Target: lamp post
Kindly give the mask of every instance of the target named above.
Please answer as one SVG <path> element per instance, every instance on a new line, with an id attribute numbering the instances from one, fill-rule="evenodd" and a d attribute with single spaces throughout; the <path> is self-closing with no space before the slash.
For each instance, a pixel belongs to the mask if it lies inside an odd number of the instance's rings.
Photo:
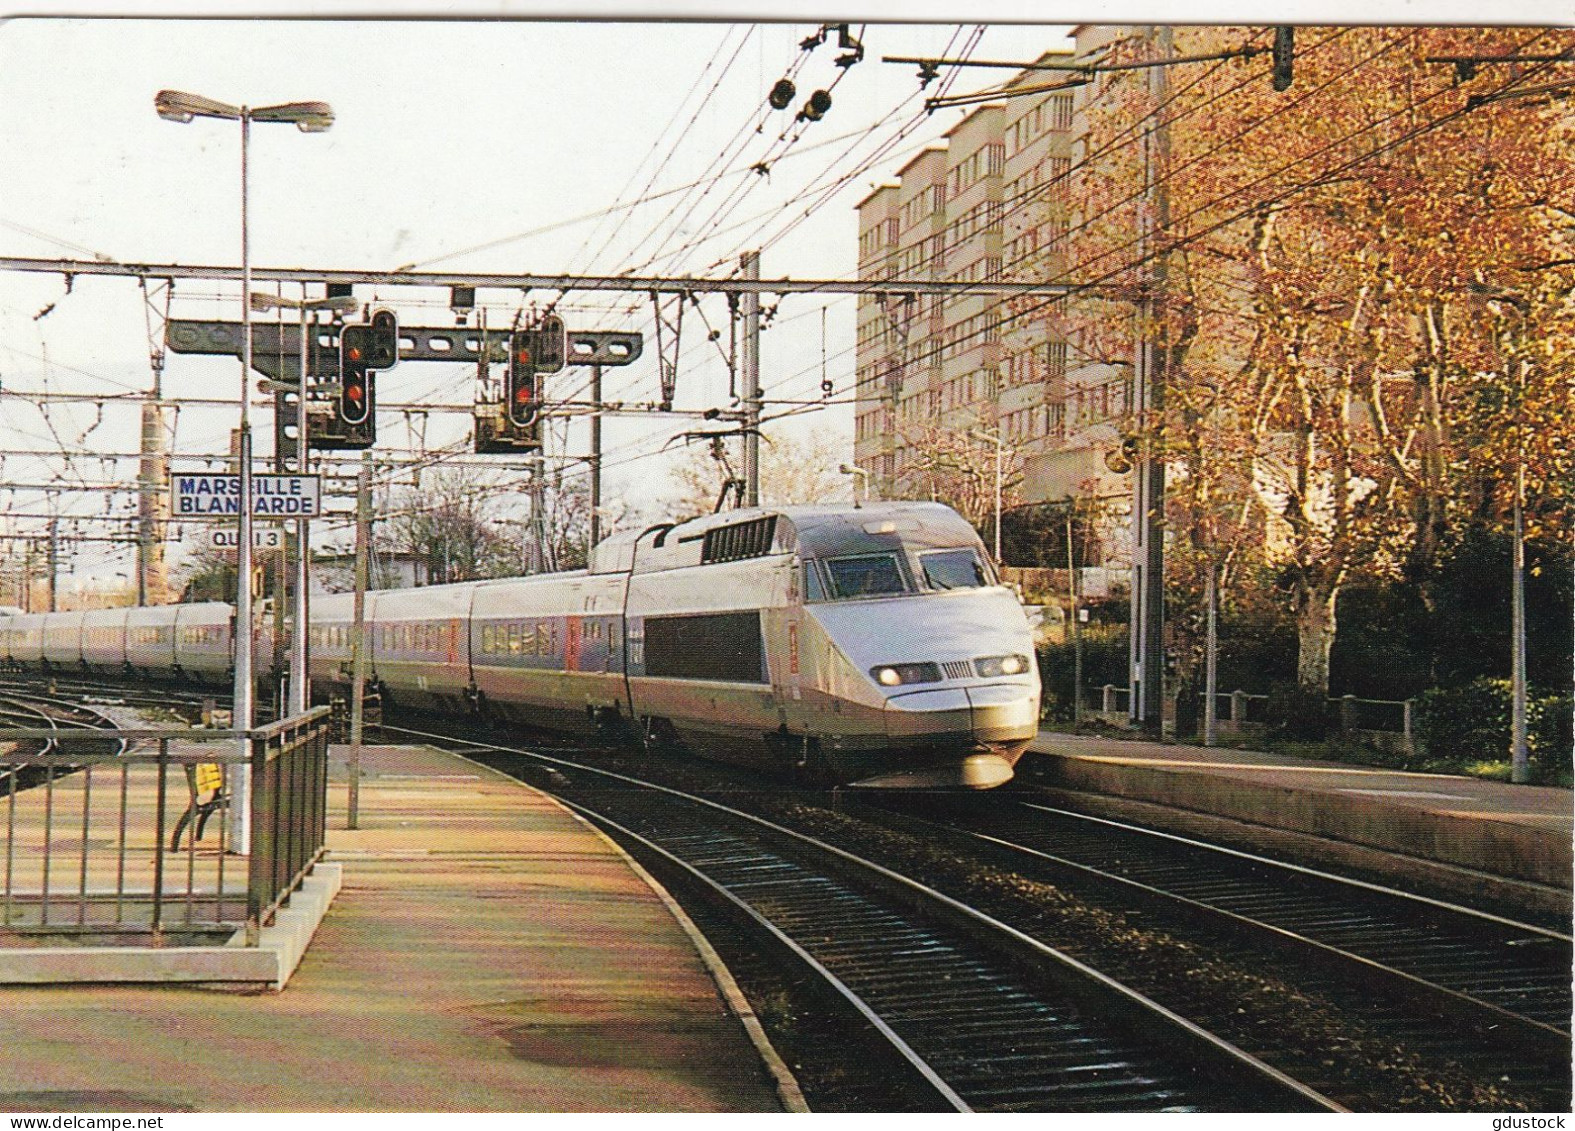
<path id="1" fill-rule="evenodd" d="M 232 105 L 192 94 L 164 89 L 155 95 L 155 108 L 160 118 L 184 124 L 198 117 L 237 121 L 241 124 L 241 165 L 242 363 L 240 398 L 238 491 L 240 497 L 237 554 L 238 562 L 232 726 L 243 733 L 241 743 L 242 760 L 231 786 L 232 809 L 236 812 L 234 850 L 248 853 L 250 844 L 249 738 L 254 716 L 254 684 L 252 668 L 252 601 L 251 597 L 253 473 L 248 384 L 252 368 L 252 337 L 250 319 L 251 282 L 249 249 L 248 182 L 249 137 L 251 122 L 281 122 L 294 124 L 303 132 L 325 132 L 333 123 L 332 109 L 324 102 L 300 102 L 254 108 Z"/>
<path id="2" fill-rule="evenodd" d="M 854 477 L 854 506 L 859 507 L 859 496 L 861 486 L 866 502 L 869 498 L 869 488 L 870 472 L 866 469 L 844 463 L 839 466 L 839 473 Z"/>
<path id="3" fill-rule="evenodd" d="M 309 432 L 307 402 L 307 387 L 309 372 L 309 312 L 328 311 L 338 314 L 352 313 L 359 305 L 353 297 L 333 296 L 316 299 L 291 299 L 263 293 L 254 293 L 249 296 L 250 306 L 257 310 L 294 309 L 299 312 L 298 366 L 300 383 L 297 389 L 296 450 L 295 470 L 302 476 L 308 474 Z M 294 630 L 291 637 L 289 711 L 293 715 L 304 714 L 309 704 L 308 657 L 310 520 L 302 516 L 296 520 L 297 552 L 295 575 Z"/>
<path id="4" fill-rule="evenodd" d="M 969 436 L 995 445 L 994 482 L 994 557 L 997 570 L 1002 567 L 1002 534 L 1001 530 L 1002 516 L 1003 470 L 1003 440 L 998 428 L 990 431 L 974 430 L 969 432 Z"/>
<path id="5" fill-rule="evenodd" d="M 1492 303 L 1503 303 L 1513 311 L 1520 331 L 1512 336 L 1507 328 L 1499 330 L 1499 346 L 1506 364 L 1513 364 L 1515 466 L 1513 471 L 1511 602 L 1511 729 L 1510 741 L 1511 782 L 1524 785 L 1530 781 L 1528 723 L 1528 687 L 1525 603 L 1525 539 L 1524 522 L 1525 490 L 1524 403 L 1527 362 L 1518 352 L 1526 334 L 1527 302 L 1523 296 L 1499 287 L 1473 285 L 1471 292 L 1486 300 L 1497 317 L 1508 319 Z M 1516 347 L 1513 355 L 1505 349 L 1506 341 Z"/>

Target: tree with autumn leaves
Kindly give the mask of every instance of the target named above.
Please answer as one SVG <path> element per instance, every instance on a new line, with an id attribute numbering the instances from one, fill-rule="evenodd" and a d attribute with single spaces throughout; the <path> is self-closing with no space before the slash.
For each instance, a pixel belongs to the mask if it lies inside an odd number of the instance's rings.
<path id="1" fill-rule="evenodd" d="M 1210 572 L 1223 579 L 1253 554 L 1270 567 L 1298 626 L 1298 682 L 1326 692 L 1339 593 L 1353 578 L 1424 576 L 1463 528 L 1504 523 L 1520 470 L 1532 530 L 1569 531 L 1575 494 L 1570 443 L 1575 316 L 1575 166 L 1569 160 L 1575 114 L 1557 95 L 1575 84 L 1575 34 L 1554 29 L 1297 28 L 1293 86 L 1274 91 L 1265 54 L 1271 29 L 1177 28 L 1162 36 L 1136 29 L 1107 43 L 1086 106 L 1084 149 L 1072 180 L 1074 223 L 1066 281 L 1104 285 L 1097 301 L 1068 304 L 1064 330 L 1085 358 L 1110 357 L 1121 335 L 1148 335 L 1162 364 L 1164 408 L 1128 423 L 1156 443 L 1171 470 L 1168 513 L 1172 574 Z M 1198 58 L 1168 66 L 1162 84 L 1129 63 Z M 1438 58 L 1484 60 L 1462 68 Z"/>

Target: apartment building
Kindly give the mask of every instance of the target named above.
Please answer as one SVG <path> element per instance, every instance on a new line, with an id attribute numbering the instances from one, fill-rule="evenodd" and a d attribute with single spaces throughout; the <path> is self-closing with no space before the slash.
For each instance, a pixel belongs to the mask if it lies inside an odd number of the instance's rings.
<path id="1" fill-rule="evenodd" d="M 855 459 L 888 495 L 923 497 L 934 484 L 936 452 L 968 436 L 999 437 L 1022 482 L 1015 500 L 1028 503 L 1125 496 L 1129 483 L 1109 469 L 1103 455 L 1120 442 L 1120 425 L 1129 412 L 1130 368 L 1079 357 L 1065 300 L 965 295 L 948 298 L 861 298 L 858 316 Z M 1083 127 L 1079 91 L 1062 71 L 1035 68 L 1015 75 L 997 100 L 981 105 L 859 203 L 860 277 L 960 281 L 1056 281 L 1069 272 L 1072 217 L 1069 188 Z M 1074 53 L 1046 52 L 1036 64 L 1071 63 Z"/>

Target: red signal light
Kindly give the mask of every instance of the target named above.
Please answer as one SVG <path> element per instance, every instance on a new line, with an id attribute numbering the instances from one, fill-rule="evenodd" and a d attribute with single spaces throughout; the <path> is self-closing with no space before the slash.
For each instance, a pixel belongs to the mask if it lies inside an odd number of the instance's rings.
<path id="1" fill-rule="evenodd" d="M 368 367 L 372 349 L 369 340 L 370 328 L 360 323 L 343 327 L 340 338 L 340 388 L 338 400 L 339 419 L 346 425 L 371 427 L 372 403 L 375 396 Z"/>

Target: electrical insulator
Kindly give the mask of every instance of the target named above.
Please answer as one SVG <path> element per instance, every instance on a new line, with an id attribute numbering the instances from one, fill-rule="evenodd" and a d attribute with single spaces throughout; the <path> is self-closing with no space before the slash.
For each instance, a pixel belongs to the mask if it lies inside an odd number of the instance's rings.
<path id="1" fill-rule="evenodd" d="M 825 90 L 817 90 L 811 95 L 800 113 L 800 117 L 813 122 L 821 120 L 830 107 L 832 102 L 830 94 Z"/>
<path id="2" fill-rule="evenodd" d="M 795 84 L 789 79 L 785 77 L 776 82 L 768 97 L 768 104 L 775 110 L 783 110 L 790 106 L 796 94 Z"/>

